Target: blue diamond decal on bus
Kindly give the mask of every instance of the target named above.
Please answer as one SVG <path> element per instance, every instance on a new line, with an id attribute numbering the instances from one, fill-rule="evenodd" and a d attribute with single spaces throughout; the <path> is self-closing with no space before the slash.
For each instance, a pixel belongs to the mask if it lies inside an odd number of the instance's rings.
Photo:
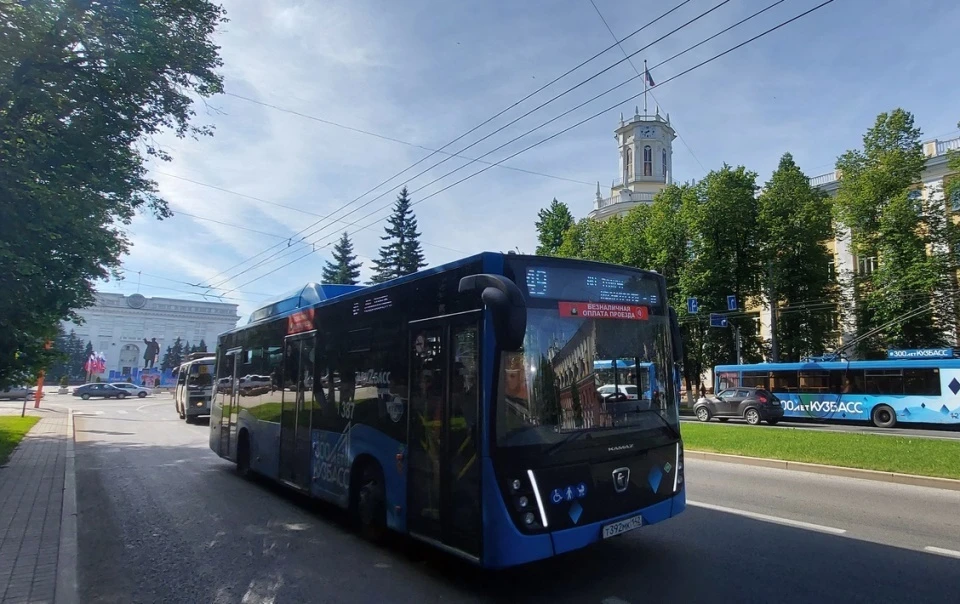
<path id="1" fill-rule="evenodd" d="M 671 470 L 672 469 L 672 465 L 668 462 L 664 465 L 664 471 L 665 473 L 669 473 Z"/>
<path id="2" fill-rule="evenodd" d="M 949 415 L 950 412 L 946 405 L 943 405 L 940 410 L 941 413 L 945 415 Z"/>
<path id="3" fill-rule="evenodd" d="M 656 466 L 652 467 L 648 476 L 648 482 L 654 492 L 657 492 L 661 482 L 663 474 L 659 467 Z"/>
<path id="4" fill-rule="evenodd" d="M 577 524 L 580 517 L 581 517 L 583 509 L 579 502 L 574 501 L 569 510 L 569 515 L 574 524 Z"/>
<path id="5" fill-rule="evenodd" d="M 955 378 L 949 383 L 948 387 L 956 396 L 960 391 L 960 382 Z"/>

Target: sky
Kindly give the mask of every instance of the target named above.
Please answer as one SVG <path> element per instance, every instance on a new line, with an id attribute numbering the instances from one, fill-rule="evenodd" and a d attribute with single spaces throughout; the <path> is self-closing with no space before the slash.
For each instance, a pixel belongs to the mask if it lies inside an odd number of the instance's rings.
<path id="1" fill-rule="evenodd" d="M 645 59 L 657 84 L 647 102 L 669 116 L 680 137 L 673 144 L 674 180 L 693 181 L 724 164 L 745 165 L 765 183 L 785 151 L 811 176 L 827 173 L 845 150 L 857 147 L 878 113 L 900 107 L 912 111 L 925 140 L 958 138 L 960 46 L 954 44 L 960 4 L 941 0 L 839 0 L 692 71 L 682 72 L 819 4 L 823 0 L 789 0 L 677 58 L 664 61 L 775 1 L 765 0 L 692 0 L 617 46 L 597 10 L 621 39 L 680 3 L 643 0 L 459 0 L 350 0 L 257 2 L 224 0 L 229 20 L 215 36 L 221 50 L 226 93 L 196 104 L 196 123 L 214 125 L 216 135 L 198 140 L 158 137 L 174 160 L 150 163 L 152 175 L 175 215 L 163 221 L 142 214 L 126 229 L 133 246 L 123 261 L 123 279 L 98 284 L 99 290 L 237 303 L 242 320 L 262 303 L 321 278 L 321 269 L 339 235 L 348 231 L 363 264 L 361 279 L 369 279 L 385 222 L 400 186 L 410 190 L 427 260 L 433 266 L 482 251 L 535 251 L 537 212 L 555 198 L 566 203 L 578 219 L 591 211 L 598 181 L 605 197 L 617 172 L 618 153 L 612 130 L 642 102 L 643 82 L 624 58 L 624 50 L 640 70 Z M 453 144 L 449 143 L 613 44 L 609 50 Z M 470 160 L 497 162 L 592 116 L 598 116 L 494 167 Z M 631 77 L 635 79 L 599 99 L 574 108 Z M 569 113 L 515 141 L 511 140 L 572 109 Z M 594 75 L 592 79 L 542 107 L 537 107 Z M 457 156 L 430 153 L 440 148 Z"/>

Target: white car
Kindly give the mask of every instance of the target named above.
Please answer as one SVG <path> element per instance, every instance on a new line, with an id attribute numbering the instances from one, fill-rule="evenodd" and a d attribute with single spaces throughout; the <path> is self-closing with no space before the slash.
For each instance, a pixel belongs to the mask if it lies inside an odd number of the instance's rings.
<path id="1" fill-rule="evenodd" d="M 637 386 L 628 384 L 616 386 L 612 384 L 608 384 L 600 387 L 597 391 L 600 396 L 604 399 L 606 399 L 618 391 L 622 396 L 624 400 L 638 400 L 638 390 Z"/>
<path id="2" fill-rule="evenodd" d="M 138 386 L 132 383 L 112 383 L 111 386 L 127 391 L 129 396 L 135 396 L 142 398 L 152 394 L 152 390 L 149 388 Z"/>

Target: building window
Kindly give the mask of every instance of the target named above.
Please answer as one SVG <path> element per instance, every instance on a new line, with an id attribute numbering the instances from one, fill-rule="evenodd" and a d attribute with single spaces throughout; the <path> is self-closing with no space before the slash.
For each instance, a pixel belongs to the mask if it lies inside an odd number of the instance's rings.
<path id="1" fill-rule="evenodd" d="M 956 212 L 960 212 L 960 184 L 956 184 L 952 189 L 949 195 L 950 205 L 952 211 Z"/>
<path id="2" fill-rule="evenodd" d="M 652 176 L 652 148 L 648 145 L 644 146 L 643 155 L 643 176 Z"/>
<path id="3" fill-rule="evenodd" d="M 667 153 L 666 149 L 662 149 L 662 174 L 665 179 L 667 176 Z"/>
<path id="4" fill-rule="evenodd" d="M 832 260 L 828 262 L 828 276 L 831 281 L 836 279 L 836 268 L 835 261 Z"/>
<path id="5" fill-rule="evenodd" d="M 626 147 L 624 153 L 624 166 L 626 174 L 626 178 L 629 179 L 633 174 L 633 162 L 632 151 L 630 147 Z"/>
<path id="6" fill-rule="evenodd" d="M 878 266 L 876 257 L 869 257 L 865 258 L 858 258 L 858 274 L 864 276 L 872 274 L 876 270 Z"/>

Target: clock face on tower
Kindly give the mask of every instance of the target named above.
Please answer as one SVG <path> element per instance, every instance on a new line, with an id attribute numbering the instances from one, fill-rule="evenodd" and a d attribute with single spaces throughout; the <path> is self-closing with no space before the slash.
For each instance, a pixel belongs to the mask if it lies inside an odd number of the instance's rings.
<path id="1" fill-rule="evenodd" d="M 657 134 L 656 129 L 648 126 L 649 127 L 643 127 L 638 129 L 637 132 L 638 136 L 645 138 L 654 138 Z"/>

